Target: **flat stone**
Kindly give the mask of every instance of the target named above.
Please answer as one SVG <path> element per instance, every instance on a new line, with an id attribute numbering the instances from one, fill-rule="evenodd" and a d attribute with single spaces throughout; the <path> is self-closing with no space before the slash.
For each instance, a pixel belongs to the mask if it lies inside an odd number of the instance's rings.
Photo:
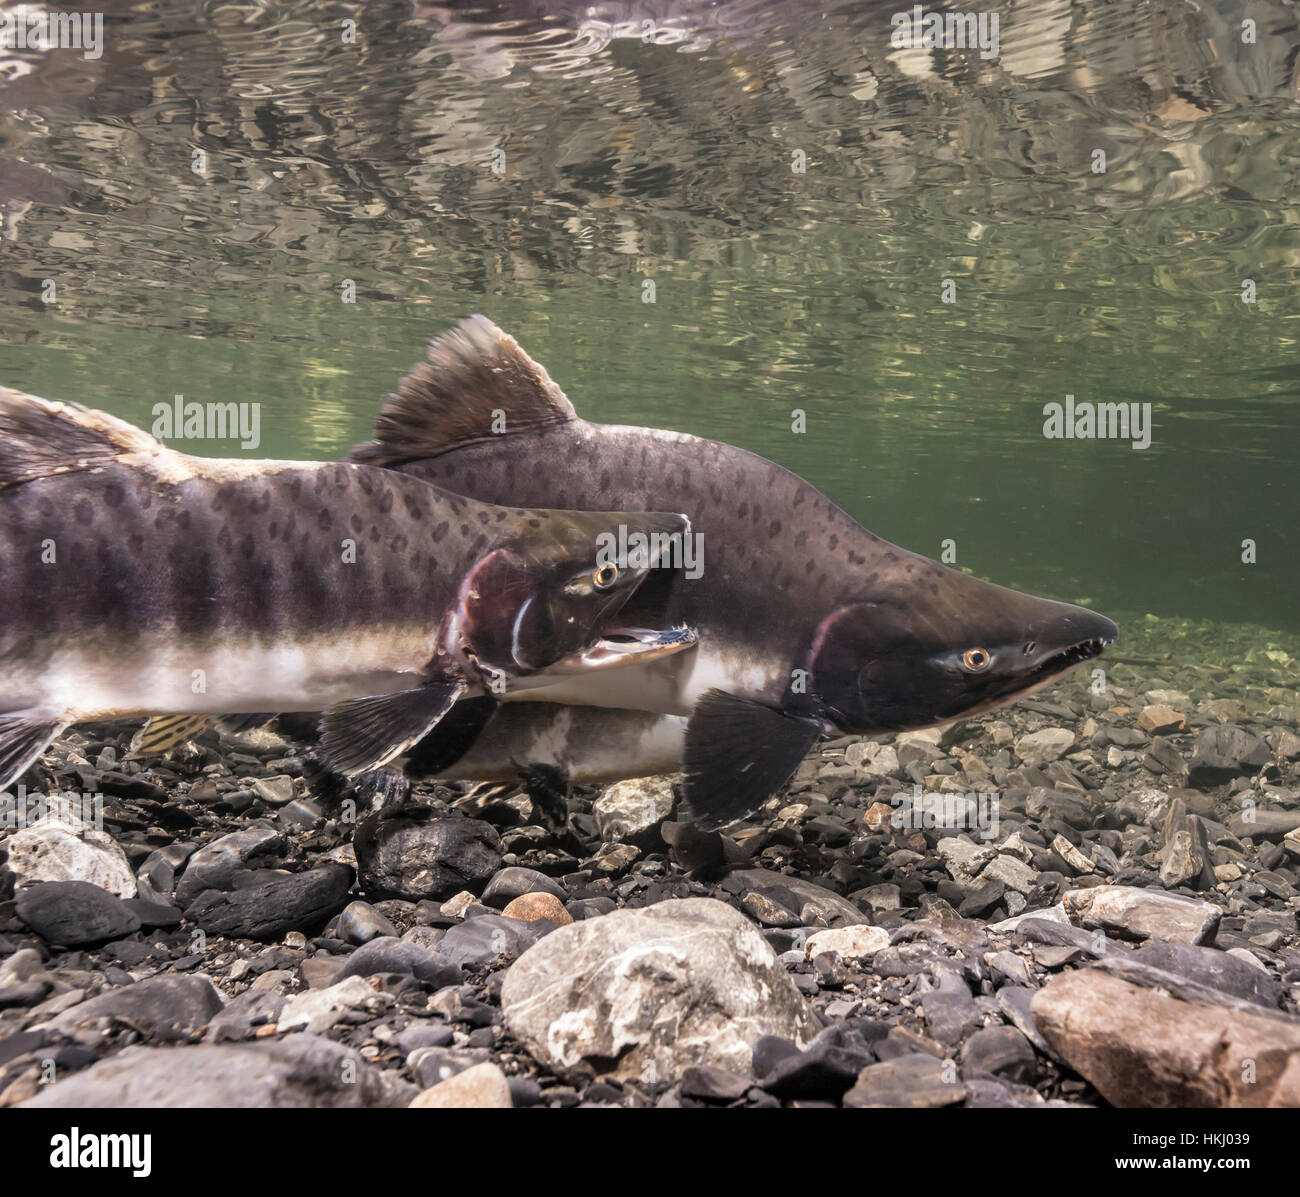
<path id="1" fill-rule="evenodd" d="M 844 1106 L 854 1108 L 931 1108 L 955 1105 L 965 1100 L 966 1090 L 953 1064 L 924 1053 L 912 1053 L 888 1061 L 867 1066 L 859 1075 L 857 1082 L 844 1096 Z"/>
<path id="2" fill-rule="evenodd" d="M 1048 983 L 1032 1001 L 1033 1018 L 1044 1036 L 1068 1066 L 1090 1081 L 1111 1105 L 1122 1107 L 1233 1108 L 1294 1107 L 1300 1105 L 1300 1019 L 1287 1021 L 1178 1000 L 1155 990 L 1141 988 L 1092 969 L 1063 973 Z"/>
<path id="3" fill-rule="evenodd" d="M 316 1035 L 299 1034 L 244 1043 L 213 1044 L 173 1047 L 133 1046 L 47 1087 L 21 1105 L 33 1108 L 99 1108 L 122 1109 L 157 1108 L 343 1108 L 398 1107 L 409 1104 L 414 1088 L 369 1063 L 356 1052 Z"/>
<path id="4" fill-rule="evenodd" d="M 160 975 L 133 984 L 118 986 L 71 1007 L 51 1019 L 47 1025 L 52 1030 L 67 1033 L 101 1018 L 119 1019 L 152 1035 L 167 1030 L 173 1032 L 195 1032 L 222 1010 L 223 999 L 207 977 L 200 975 Z"/>
<path id="5" fill-rule="evenodd" d="M 15 912 L 20 920 L 48 943 L 65 946 L 92 944 L 120 938 L 140 929 L 140 920 L 121 899 L 92 883 L 84 881 L 53 881 L 34 883 L 17 890 L 14 896 Z"/>
<path id="6" fill-rule="evenodd" d="M 1207 902 L 1154 890 L 1123 886 L 1099 886 L 1068 892 L 1063 899 L 1064 908 L 1071 921 L 1086 928 L 1096 927 L 1124 938 L 1138 940 L 1165 940 L 1181 943 L 1201 944 L 1212 942 L 1222 916 L 1221 909 Z"/>
<path id="7" fill-rule="evenodd" d="M 391 995 L 379 993 L 358 975 L 350 975 L 328 988 L 311 990 L 290 997 L 285 1004 L 277 1023 L 277 1031 L 284 1032 L 304 1030 L 313 1033 L 324 1033 L 352 1010 L 375 1009 L 392 1002 Z"/>
<path id="8" fill-rule="evenodd" d="M 1075 744 L 1075 734 L 1068 729 L 1060 727 L 1050 727 L 1021 736 L 1015 743 L 1016 754 L 1023 764 L 1033 767 L 1038 767 L 1058 759 Z"/>

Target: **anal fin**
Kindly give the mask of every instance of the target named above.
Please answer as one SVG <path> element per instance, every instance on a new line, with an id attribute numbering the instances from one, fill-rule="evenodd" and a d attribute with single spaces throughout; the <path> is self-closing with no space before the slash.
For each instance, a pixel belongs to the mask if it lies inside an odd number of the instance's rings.
<path id="1" fill-rule="evenodd" d="M 684 761 L 684 798 L 698 827 L 715 830 L 752 812 L 787 782 L 822 733 L 822 726 L 814 720 L 785 714 L 775 708 L 713 688 L 700 699 L 687 725 Z"/>
<path id="2" fill-rule="evenodd" d="M 348 700 L 337 704 L 326 711 L 321 721 L 320 758 L 332 769 L 349 777 L 387 764 L 429 733 L 468 689 L 464 682 L 430 683 L 415 689 Z"/>
<path id="3" fill-rule="evenodd" d="M 32 765 L 49 745 L 72 721 L 61 712 L 36 708 L 0 714 L 0 789 L 8 787 Z"/>
<path id="4" fill-rule="evenodd" d="M 211 718 L 204 714 L 172 714 L 152 716 L 135 734 L 130 743 L 127 755 L 128 759 L 159 755 L 176 746 L 203 733 L 211 727 Z"/>

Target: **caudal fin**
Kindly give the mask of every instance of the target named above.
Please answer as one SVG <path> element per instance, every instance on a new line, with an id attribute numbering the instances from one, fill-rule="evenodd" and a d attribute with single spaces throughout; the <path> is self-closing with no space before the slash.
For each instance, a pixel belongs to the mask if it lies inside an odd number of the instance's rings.
<path id="1" fill-rule="evenodd" d="M 149 434 L 108 414 L 72 403 L 52 402 L 8 388 L 0 387 L 0 490 L 40 478 L 100 468 L 121 457 L 136 454 L 168 454 L 172 452 Z"/>
<path id="2" fill-rule="evenodd" d="M 43 709 L 28 709 L 0 715 L 0 789 L 10 786 L 35 762 L 49 745 L 71 723 L 61 713 Z"/>

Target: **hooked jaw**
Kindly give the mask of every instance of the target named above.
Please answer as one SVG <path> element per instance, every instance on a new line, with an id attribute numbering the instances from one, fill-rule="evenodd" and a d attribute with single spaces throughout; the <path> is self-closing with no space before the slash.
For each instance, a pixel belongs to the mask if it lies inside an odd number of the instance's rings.
<path id="1" fill-rule="evenodd" d="M 694 628 L 679 626 L 665 629 L 629 628 L 612 628 L 586 649 L 558 663 L 562 669 L 566 664 L 582 670 L 596 669 L 660 659 L 692 647 L 698 640 L 698 633 Z"/>

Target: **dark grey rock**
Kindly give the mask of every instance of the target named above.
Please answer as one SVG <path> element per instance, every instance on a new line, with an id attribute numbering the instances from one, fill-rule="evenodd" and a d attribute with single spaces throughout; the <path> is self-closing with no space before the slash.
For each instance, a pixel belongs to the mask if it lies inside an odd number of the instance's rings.
<path id="1" fill-rule="evenodd" d="M 412 1086 L 382 1071 L 350 1049 L 314 1034 L 301 1033 L 249 1043 L 171 1047 L 131 1047 L 49 1087 L 22 1105 L 34 1108 L 325 1108 L 405 1107 L 416 1093 Z"/>
<path id="2" fill-rule="evenodd" d="M 1180 943 L 1157 942 L 1139 946 L 1131 955 L 1139 962 L 1214 988 L 1258 1004 L 1275 1008 L 1280 1004 L 1283 987 L 1266 972 L 1220 949 Z"/>
<path id="3" fill-rule="evenodd" d="M 1036 1060 L 1033 1048 L 1024 1034 L 1014 1027 L 999 1026 L 980 1029 L 973 1033 L 962 1047 L 961 1058 L 964 1075 L 987 1073 L 1017 1084 L 1032 1085 L 1036 1072 Z"/>
<path id="4" fill-rule="evenodd" d="M 465 889 L 476 891 L 487 883 L 501 865 L 500 841 L 495 830 L 486 823 L 461 817 L 435 817 L 431 811 L 406 811 L 385 819 L 382 814 L 370 816 L 358 825 L 354 843 L 358 865 L 358 884 L 369 899 L 398 898 L 415 901 L 425 898 L 446 898 Z"/>
<path id="5" fill-rule="evenodd" d="M 290 930 L 308 931 L 321 925 L 339 911 L 346 901 L 351 884 L 351 870 L 339 863 L 329 863 L 305 872 L 289 875 L 248 888 L 227 892 L 205 890 L 186 910 L 185 917 L 208 933 L 256 939 L 278 939 Z"/>
<path id="6" fill-rule="evenodd" d="M 199 849 L 191 856 L 175 888 L 175 902 L 184 909 L 204 890 L 228 891 L 234 887 L 235 875 L 246 868 L 251 860 L 283 851 L 288 843 L 280 833 L 269 827 L 254 826 L 219 838 Z"/>
<path id="7" fill-rule="evenodd" d="M 340 914 L 337 921 L 339 935 L 345 942 L 360 946 L 378 937 L 398 937 L 399 931 L 384 915 L 368 902 L 358 900 L 348 904 Z"/>
<path id="8" fill-rule="evenodd" d="M 80 881 L 38 882 L 18 889 L 14 898 L 16 915 L 27 927 L 51 944 L 70 946 L 96 943 L 120 938 L 140 929 L 140 919 L 121 899 L 88 882 Z"/>
<path id="9" fill-rule="evenodd" d="M 65 1033 L 100 1018 L 117 1019 L 152 1035 L 164 1030 L 192 1032 L 207 1024 L 222 1008 L 223 1000 L 208 978 L 201 975 L 161 975 L 134 983 L 119 986 L 72 1007 L 55 1016 L 48 1024 L 51 1028 Z"/>
<path id="10" fill-rule="evenodd" d="M 533 869 L 511 866 L 500 870 L 493 875 L 482 895 L 482 904 L 500 910 L 515 898 L 527 893 L 542 892 L 552 894 L 563 902 L 569 898 L 565 888 L 552 878 Z"/>
<path id="11" fill-rule="evenodd" d="M 1198 733 L 1189 763 L 1189 780 L 1192 785 L 1203 788 L 1216 785 L 1246 773 L 1254 772 L 1270 761 L 1271 754 L 1266 742 L 1262 738 L 1231 724 L 1219 724 L 1205 727 Z"/>
<path id="12" fill-rule="evenodd" d="M 239 1041 L 250 1037 L 257 1027 L 277 1022 L 288 1000 L 284 995 L 265 990 L 250 989 L 232 999 L 217 1013 L 211 1018 L 205 1038 L 209 1042 Z"/>
<path id="13" fill-rule="evenodd" d="M 421 981 L 436 987 L 459 984 L 463 978 L 460 968 L 455 962 L 440 954 L 410 942 L 391 937 L 383 937 L 373 940 L 359 948 L 348 957 L 334 980 L 341 980 L 349 976 L 368 976 L 384 974 L 410 975 Z"/>

